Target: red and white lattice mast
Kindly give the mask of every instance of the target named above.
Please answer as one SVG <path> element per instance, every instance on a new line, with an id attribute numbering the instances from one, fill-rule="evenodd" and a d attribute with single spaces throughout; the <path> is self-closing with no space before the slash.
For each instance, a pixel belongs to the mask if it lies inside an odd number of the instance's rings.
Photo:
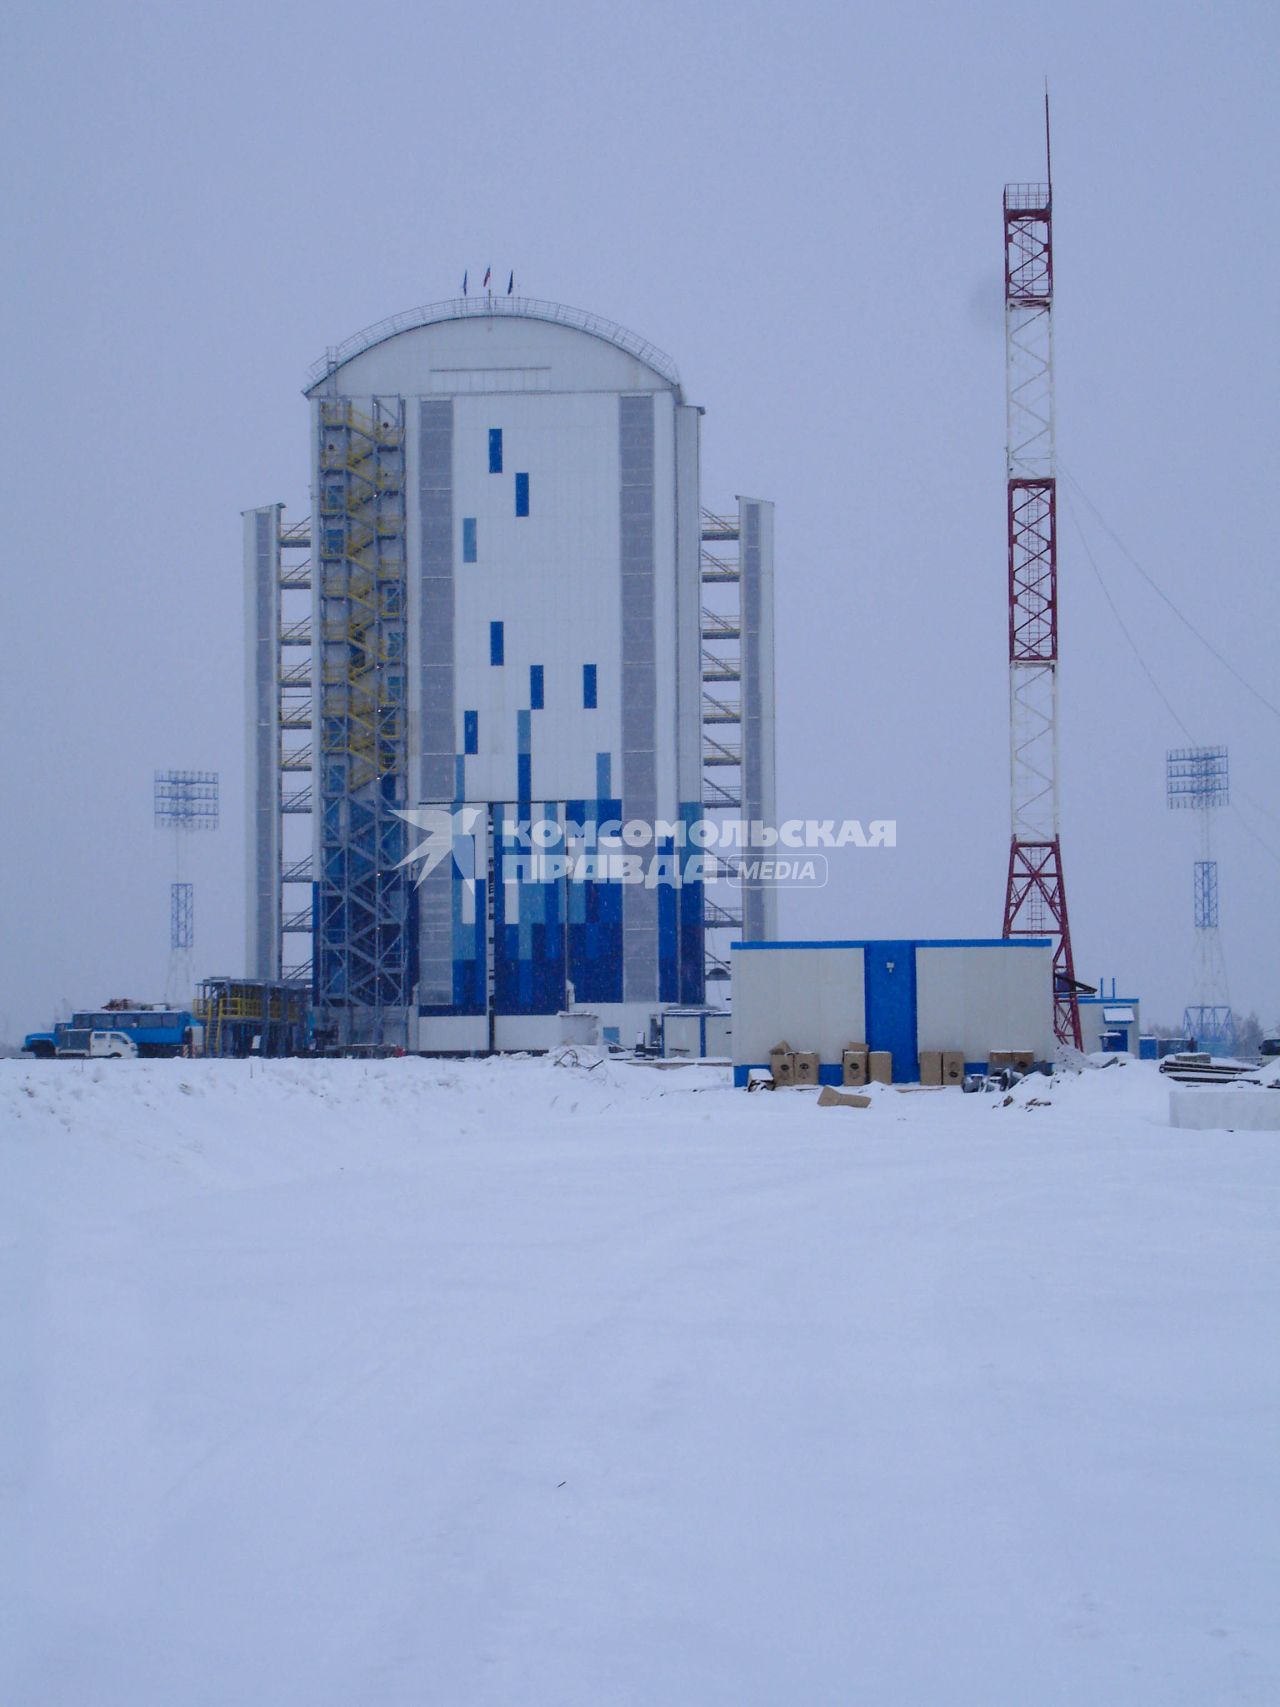
<path id="1" fill-rule="evenodd" d="M 1058 635 L 1056 477 L 1052 311 L 1053 275 L 1051 163 L 1046 94 L 1046 184 L 1007 184 L 1002 201 L 1005 251 L 1009 625 L 1012 829 L 1003 935 L 1047 937 L 1053 939 L 1054 1027 L 1059 1043 L 1082 1045 L 1060 842 L 1057 715 Z"/>

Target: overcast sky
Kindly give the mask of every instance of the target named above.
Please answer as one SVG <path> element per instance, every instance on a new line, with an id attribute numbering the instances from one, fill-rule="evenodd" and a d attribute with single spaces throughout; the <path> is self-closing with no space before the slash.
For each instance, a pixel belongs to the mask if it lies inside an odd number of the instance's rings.
<path id="1" fill-rule="evenodd" d="M 789 935 L 999 935 L 1008 841 L 1001 185 L 1042 174 L 1041 87 L 1049 74 L 1054 112 L 1059 456 L 1118 537 L 1245 679 L 1279 702 L 1275 500 L 1277 354 L 1275 4 L 695 5 L 278 5 L 21 4 L 9 14 L 4 54 L 7 373 L 3 619 L 4 836 L 0 839 L 0 1039 L 48 1022 L 56 1005 L 164 992 L 172 848 L 151 825 L 152 771 L 162 766 L 220 769 L 225 813 L 217 835 L 193 839 L 198 973 L 243 969 L 243 722 L 240 510 L 275 499 L 308 513 L 305 368 L 330 345 L 389 313 L 456 294 L 465 267 L 623 322 L 672 354 L 703 420 L 704 501 L 729 505 L 738 492 L 777 500 L 778 761 L 782 814 L 897 818 L 898 849 L 843 854 L 827 890 L 787 901 L 781 923 Z M 1142 996 L 1146 1020 L 1177 1020 L 1190 993 L 1192 822 L 1164 807 L 1164 749 L 1186 741 L 1116 626 L 1067 507 L 1063 515 L 1061 718 L 1065 861 L 1078 971 Z M 1217 825 L 1224 945 L 1234 1005 L 1280 1022 L 1278 720 L 1189 634 L 1076 502 L 1103 580 L 1161 687 L 1197 741 L 1230 743 L 1235 799 Z"/>

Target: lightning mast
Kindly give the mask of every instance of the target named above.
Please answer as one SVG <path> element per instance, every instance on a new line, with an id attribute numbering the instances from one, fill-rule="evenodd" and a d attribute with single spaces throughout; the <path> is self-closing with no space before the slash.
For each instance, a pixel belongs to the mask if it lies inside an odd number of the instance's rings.
<path id="1" fill-rule="evenodd" d="M 219 816 L 219 777 L 217 772 L 176 771 L 156 771 L 154 781 L 154 813 L 156 827 L 174 831 L 174 881 L 171 885 L 170 924 L 170 954 L 165 996 L 167 1002 L 187 1004 L 193 997 L 192 951 L 194 942 L 194 884 L 183 879 L 182 849 L 186 835 L 192 831 L 217 829 Z"/>
<path id="2" fill-rule="evenodd" d="M 1168 806 L 1194 810 L 1198 815 L 1200 856 L 1194 863 L 1193 899 L 1195 938 L 1194 1000 L 1184 1011 L 1183 1030 L 1199 1047 L 1214 1053 L 1231 1053 L 1235 1047 L 1234 1025 L 1219 931 L 1218 866 L 1213 854 L 1212 822 L 1217 809 L 1229 803 L 1229 760 L 1226 746 L 1173 749 L 1167 752 L 1166 775 Z"/>
<path id="3" fill-rule="evenodd" d="M 1045 90 L 1046 182 L 1006 184 L 1003 199 L 1006 329 L 1007 495 L 1011 770 L 1011 837 L 1003 937 L 1046 936 L 1053 940 L 1054 1028 L 1059 1043 L 1082 1046 L 1060 841 L 1057 711 L 1058 626 L 1055 425 L 1054 421 L 1052 192 L 1048 94 Z"/>

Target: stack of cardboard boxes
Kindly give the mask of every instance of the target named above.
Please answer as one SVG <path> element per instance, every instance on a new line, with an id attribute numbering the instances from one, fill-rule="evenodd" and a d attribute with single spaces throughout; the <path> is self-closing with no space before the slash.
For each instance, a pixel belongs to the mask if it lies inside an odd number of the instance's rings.
<path id="1" fill-rule="evenodd" d="M 961 1085 L 965 1074 L 963 1051 L 922 1051 L 919 1056 L 919 1082 L 924 1086 Z"/>
<path id="2" fill-rule="evenodd" d="M 870 1050 L 865 1043 L 850 1042 L 841 1051 L 842 1079 L 846 1087 L 859 1088 L 871 1083 L 891 1084 L 893 1080 L 893 1060 L 891 1052 Z M 816 1053 L 796 1051 L 785 1040 L 770 1051 L 770 1069 L 775 1083 L 781 1085 L 815 1085 L 819 1083 L 819 1057 Z M 959 1086 L 965 1081 L 964 1051 L 943 1051 L 922 1051 L 919 1056 L 919 1081 L 922 1086 Z M 992 1052 L 990 1069 L 1012 1065 L 1022 1071 L 1030 1071 L 1031 1055 L 1026 1052 Z"/>
<path id="3" fill-rule="evenodd" d="M 892 1056 L 890 1052 L 870 1050 L 865 1043 L 848 1043 L 842 1051 L 842 1071 L 843 1083 L 847 1086 L 858 1087 L 869 1083 L 892 1083 Z"/>
<path id="4" fill-rule="evenodd" d="M 788 1043 L 784 1041 L 770 1051 L 770 1070 L 776 1084 L 787 1085 L 795 1084 L 814 1085 L 819 1084 L 819 1056 L 812 1052 L 794 1051 Z"/>

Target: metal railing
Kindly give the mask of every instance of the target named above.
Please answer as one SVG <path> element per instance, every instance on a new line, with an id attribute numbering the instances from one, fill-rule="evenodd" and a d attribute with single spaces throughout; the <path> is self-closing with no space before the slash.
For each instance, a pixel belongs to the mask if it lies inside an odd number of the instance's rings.
<path id="1" fill-rule="evenodd" d="M 298 522 L 282 526 L 279 531 L 279 544 L 282 549 L 311 549 L 311 521 L 309 516 Z"/>
<path id="2" fill-rule="evenodd" d="M 704 769 L 709 766 L 739 766 L 741 762 L 741 748 L 731 747 L 709 736 L 704 736 L 702 754 L 702 761 Z"/>
<path id="3" fill-rule="evenodd" d="M 703 548 L 701 555 L 701 579 L 706 584 L 739 582 L 741 578 L 740 569 L 737 564 L 728 562 Z"/>
<path id="4" fill-rule="evenodd" d="M 1004 208 L 1006 212 L 1033 212 L 1048 211 L 1051 204 L 1051 190 L 1049 185 L 1042 183 L 1009 183 L 1004 188 Z"/>
<path id="5" fill-rule="evenodd" d="M 704 724 L 725 724 L 741 722 L 741 703 L 722 700 L 704 691 L 702 702 L 703 707 L 702 718 Z"/>
<path id="6" fill-rule="evenodd" d="M 702 640 L 729 641 L 738 641 L 741 637 L 740 620 L 737 616 L 729 617 L 713 611 L 704 607 L 701 614 L 702 620 Z"/>
<path id="7" fill-rule="evenodd" d="M 739 537 L 739 526 L 737 517 L 730 518 L 721 516 L 704 508 L 701 512 L 701 536 L 704 541 L 736 541 Z"/>
<path id="8" fill-rule="evenodd" d="M 511 295 L 462 296 L 408 310 L 379 321 L 332 347 L 308 370 L 307 391 L 351 358 L 400 333 L 436 323 L 466 318 L 518 317 L 536 319 L 575 328 L 614 345 L 650 366 L 672 385 L 679 385 L 679 374 L 671 358 L 647 340 L 621 326 L 586 311 L 566 305 Z"/>
<path id="9" fill-rule="evenodd" d="M 721 658 L 711 652 L 704 646 L 701 651 L 702 667 L 702 679 L 704 683 L 719 682 L 737 682 L 741 680 L 741 667 L 738 660 Z"/>

